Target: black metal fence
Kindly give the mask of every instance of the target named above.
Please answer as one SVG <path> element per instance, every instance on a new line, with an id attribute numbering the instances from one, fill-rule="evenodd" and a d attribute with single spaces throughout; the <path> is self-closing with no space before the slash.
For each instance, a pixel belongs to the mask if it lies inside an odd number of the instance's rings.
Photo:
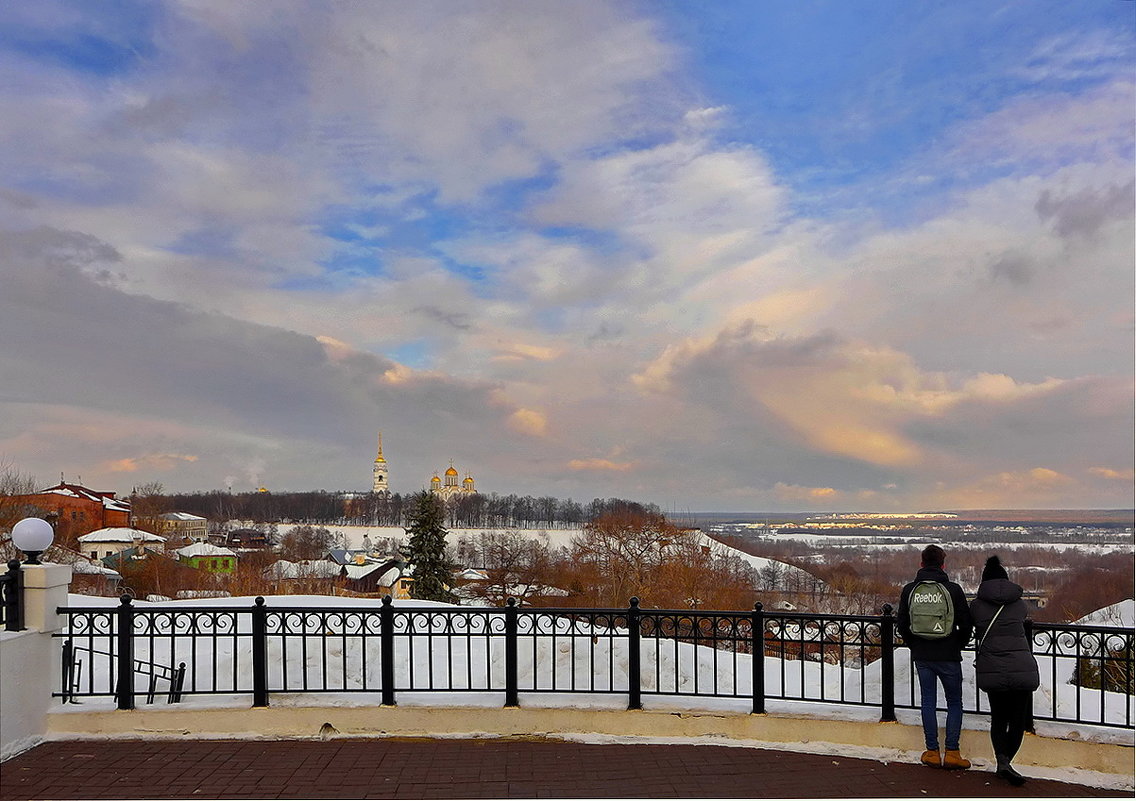
<path id="1" fill-rule="evenodd" d="M 19 560 L 12 560 L 7 563 L 7 571 L 4 575 L 0 575 L 0 627 L 7 631 L 20 631 L 24 629 L 23 618 L 23 593 L 21 564 Z"/>
<path id="2" fill-rule="evenodd" d="M 882 720 L 894 720 L 896 709 L 918 709 L 919 701 L 913 666 L 897 635 L 890 605 L 879 615 L 827 615 L 765 611 L 758 603 L 751 612 L 641 609 L 636 598 L 626 609 L 520 609 L 512 600 L 503 608 L 395 605 L 388 596 L 375 606 L 270 607 L 259 597 L 252 606 L 136 607 L 125 596 L 117 608 L 60 608 L 67 621 L 60 685 L 56 695 L 67 701 L 100 696 L 115 697 L 119 709 L 133 708 L 139 694 L 151 702 L 161 693 L 170 702 L 196 694 L 249 694 L 254 706 L 268 706 L 271 696 L 283 693 L 372 693 L 389 706 L 403 693 L 502 693 L 505 706 L 517 706 L 521 693 L 625 694 L 630 709 L 641 708 L 643 695 L 745 699 L 751 712 L 764 713 L 769 700 L 879 708 Z M 1036 623 L 1033 635 L 1034 652 L 1052 691 L 1035 694 L 1035 719 L 1133 729 L 1133 629 Z M 984 714 L 980 692 L 963 701 L 967 712 Z"/>

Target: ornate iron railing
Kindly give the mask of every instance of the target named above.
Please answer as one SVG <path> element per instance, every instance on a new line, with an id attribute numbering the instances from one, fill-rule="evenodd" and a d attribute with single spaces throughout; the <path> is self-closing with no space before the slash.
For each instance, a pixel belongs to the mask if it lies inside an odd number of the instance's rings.
<path id="1" fill-rule="evenodd" d="M 267 706 L 272 695 L 284 693 L 375 693 L 389 706 L 403 693 L 503 693 L 505 706 L 517 706 L 521 693 L 626 694 L 629 708 L 641 708 L 643 695 L 745 699 L 753 713 L 765 712 L 768 700 L 880 708 L 881 720 L 895 720 L 896 709 L 918 709 L 917 679 L 908 652 L 898 637 L 890 605 L 879 615 L 832 615 L 764 611 L 759 603 L 749 612 L 642 609 L 635 598 L 626 609 L 520 609 L 512 599 L 506 607 L 396 606 L 388 596 L 375 606 L 270 607 L 261 597 L 251 606 L 135 607 L 126 596 L 117 608 L 60 608 L 68 623 L 59 635 L 68 645 L 58 695 L 66 701 L 89 696 L 114 696 L 120 708 L 130 709 L 141 692 L 152 702 L 158 677 L 170 683 L 169 701 L 197 694 L 250 694 L 254 706 Z M 1133 729 L 1133 629 L 1036 623 L 1032 635 L 1034 652 L 1051 689 L 1035 694 L 1035 719 Z M 983 697 L 975 688 L 964 702 L 966 712 L 984 714 Z M 87 671 L 74 676 L 74 653 L 87 654 Z M 180 666 L 174 693 L 174 665 Z"/>

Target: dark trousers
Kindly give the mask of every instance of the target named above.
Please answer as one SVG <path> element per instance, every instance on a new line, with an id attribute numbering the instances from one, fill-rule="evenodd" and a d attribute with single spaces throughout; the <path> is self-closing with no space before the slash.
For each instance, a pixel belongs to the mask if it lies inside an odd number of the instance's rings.
<path id="1" fill-rule="evenodd" d="M 1032 728 L 1032 692 L 1025 689 L 987 692 L 991 714 L 991 728 L 990 735 L 995 755 L 999 755 L 1011 760 L 1020 748 L 1025 730 Z"/>

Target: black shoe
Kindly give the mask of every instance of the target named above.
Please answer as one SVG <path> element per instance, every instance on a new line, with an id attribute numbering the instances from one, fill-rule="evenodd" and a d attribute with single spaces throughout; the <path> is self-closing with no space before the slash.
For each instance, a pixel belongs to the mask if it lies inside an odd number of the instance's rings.
<path id="1" fill-rule="evenodd" d="M 1005 780 L 1014 787 L 1019 787 L 1025 784 L 1026 778 L 1019 773 L 1011 766 L 1007 764 L 997 770 L 997 775 Z"/>

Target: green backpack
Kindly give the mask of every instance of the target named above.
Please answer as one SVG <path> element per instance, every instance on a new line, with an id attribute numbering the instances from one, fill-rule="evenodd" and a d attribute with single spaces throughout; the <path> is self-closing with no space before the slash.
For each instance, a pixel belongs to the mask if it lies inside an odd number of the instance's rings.
<path id="1" fill-rule="evenodd" d="M 924 639 L 934 640 L 951 636 L 954 626 L 954 612 L 952 599 L 947 587 L 936 581 L 925 580 L 914 585 L 908 600 L 911 633 Z"/>

